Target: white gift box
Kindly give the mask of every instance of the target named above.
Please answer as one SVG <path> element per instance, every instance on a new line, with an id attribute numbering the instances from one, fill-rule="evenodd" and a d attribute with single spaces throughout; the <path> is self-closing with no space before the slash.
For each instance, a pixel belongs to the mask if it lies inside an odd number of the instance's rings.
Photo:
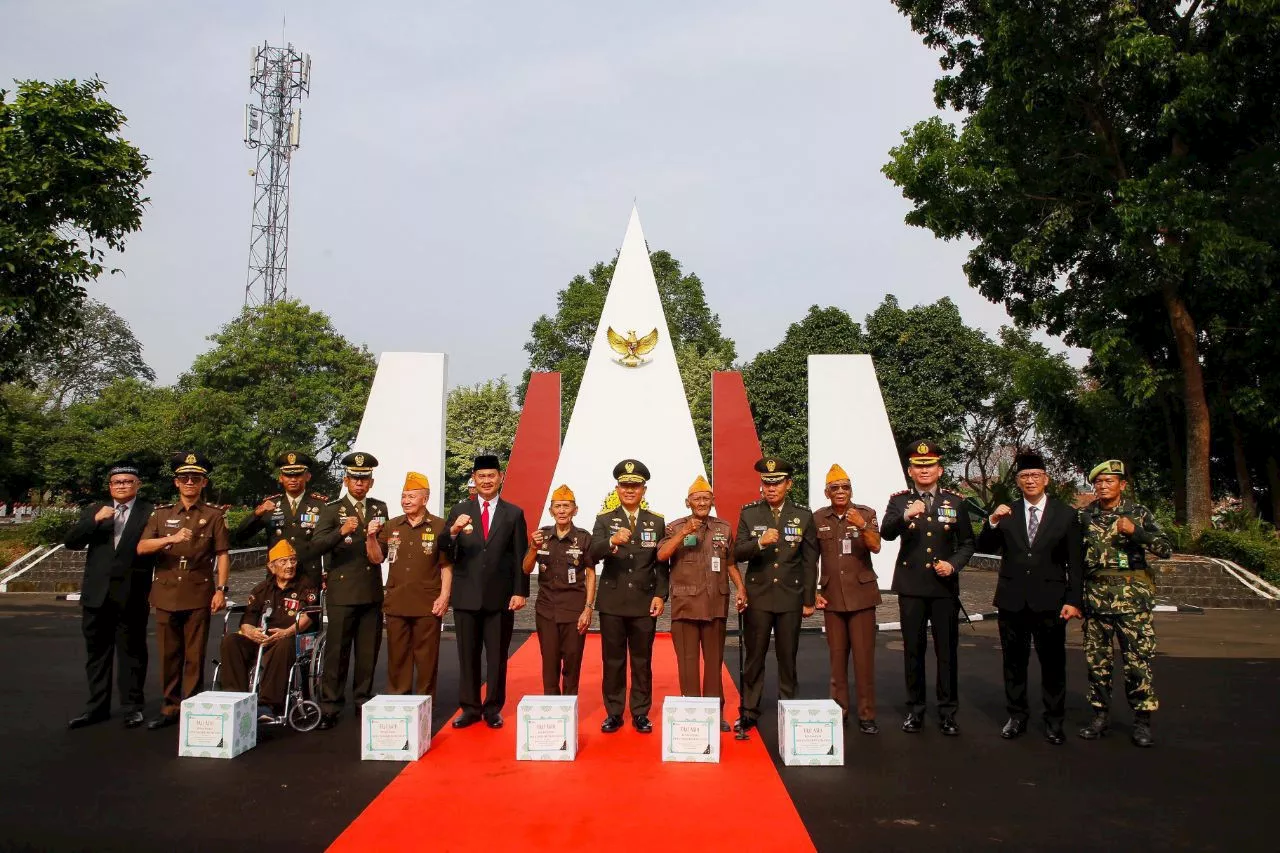
<path id="1" fill-rule="evenodd" d="M 662 714 L 662 761 L 678 762 L 718 763 L 720 759 L 720 721 L 721 717 L 720 700 L 716 697 L 690 697 L 668 696 L 664 700 Z"/>
<path id="2" fill-rule="evenodd" d="M 841 707 L 836 702 L 828 700 L 780 700 L 778 704 L 779 747 L 784 765 L 819 766 L 841 766 L 844 762 L 844 733 Z"/>
<path id="3" fill-rule="evenodd" d="M 517 733 L 516 756 L 518 760 L 575 761 L 578 745 L 578 696 L 552 696 L 526 695 L 519 703 L 517 713 Z"/>
<path id="4" fill-rule="evenodd" d="M 206 691 L 181 702 L 179 726 L 179 756 L 230 759 L 257 745 L 257 694 L 245 692 Z"/>
<path id="5" fill-rule="evenodd" d="M 361 711 L 361 760 L 415 761 L 430 748 L 432 726 L 432 701 L 430 696 L 408 695 L 377 695 L 366 702 Z"/>

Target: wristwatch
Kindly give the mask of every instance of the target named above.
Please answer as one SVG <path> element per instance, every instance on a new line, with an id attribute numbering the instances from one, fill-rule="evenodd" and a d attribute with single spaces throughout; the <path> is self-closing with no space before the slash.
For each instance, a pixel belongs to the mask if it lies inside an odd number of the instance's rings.
<path id="1" fill-rule="evenodd" d="M 216 591 L 225 593 L 230 591 L 230 587 L 226 585 L 220 585 L 216 587 Z"/>

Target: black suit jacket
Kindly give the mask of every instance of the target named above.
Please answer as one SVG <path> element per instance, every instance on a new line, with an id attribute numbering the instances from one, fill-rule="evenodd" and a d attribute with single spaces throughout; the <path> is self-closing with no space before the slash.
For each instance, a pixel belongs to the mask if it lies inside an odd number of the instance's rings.
<path id="1" fill-rule="evenodd" d="M 977 544 L 982 552 L 1003 555 L 994 602 L 999 609 L 1058 612 L 1065 603 L 1080 608 L 1083 569 L 1082 552 L 1082 536 L 1076 511 L 1061 501 L 1049 496 L 1034 542 L 1028 543 L 1026 501 L 1020 498 L 1011 504 L 1012 514 L 992 529 L 989 518 L 985 520 Z"/>
<path id="2" fill-rule="evenodd" d="M 454 506 L 446 519 L 440 547 L 451 556 L 453 563 L 451 605 L 457 610 L 507 610 L 511 597 L 517 595 L 528 598 L 530 586 L 529 576 L 522 571 L 522 562 L 529 545 L 527 523 L 521 508 L 501 498 L 492 510 L 489 536 L 487 541 L 482 531 L 480 498 L 476 497 Z M 471 533 L 460 531 L 456 537 L 449 533 L 456 519 L 463 513 L 471 517 L 473 529 Z"/>
<path id="3" fill-rule="evenodd" d="M 905 517 L 906 507 L 921 497 L 914 488 L 891 495 L 880 529 L 882 538 L 890 541 L 901 537 L 901 544 L 891 587 L 894 592 L 903 595 L 931 598 L 952 598 L 958 596 L 959 573 L 966 566 L 974 551 L 975 540 L 964 500 L 958 493 L 939 488 L 933 510 L 909 521 Z M 957 571 L 946 578 L 938 577 L 933 568 L 934 561 L 939 559 L 948 561 Z"/>
<path id="4" fill-rule="evenodd" d="M 135 502 L 127 520 L 118 546 L 113 545 L 114 519 L 108 519 L 100 523 L 94 521 L 95 513 L 112 502 L 97 501 L 83 508 L 77 521 L 67 536 L 64 546 L 70 550 L 87 549 L 81 593 L 81 606 L 93 608 L 102 607 L 110 591 L 120 604 L 132 600 L 145 601 L 149 595 L 154 564 L 154 555 L 140 556 L 135 553 L 141 534 L 155 506 L 139 498 Z M 115 589 L 111 591 L 111 579 L 117 578 Z"/>

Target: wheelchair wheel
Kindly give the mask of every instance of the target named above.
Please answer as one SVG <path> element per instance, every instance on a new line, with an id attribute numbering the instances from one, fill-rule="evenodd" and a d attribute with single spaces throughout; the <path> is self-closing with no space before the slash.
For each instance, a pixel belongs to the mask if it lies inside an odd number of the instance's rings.
<path id="1" fill-rule="evenodd" d="M 307 697 L 312 700 L 319 700 L 321 693 L 321 682 L 323 671 L 323 664 L 326 645 L 326 638 L 322 636 L 314 646 L 307 679 L 306 692 Z"/>
<path id="2" fill-rule="evenodd" d="M 305 732 L 313 730 L 320 723 L 321 713 L 318 703 L 308 700 L 301 700 L 290 709 L 288 720 L 290 727 L 299 732 Z"/>

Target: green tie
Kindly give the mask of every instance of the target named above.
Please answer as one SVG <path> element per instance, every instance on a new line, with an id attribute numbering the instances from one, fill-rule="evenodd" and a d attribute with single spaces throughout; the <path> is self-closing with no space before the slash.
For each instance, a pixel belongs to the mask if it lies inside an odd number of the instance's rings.
<path id="1" fill-rule="evenodd" d="M 636 525 L 636 515 L 631 513 L 627 513 L 630 525 L 630 529 L 634 532 Z"/>
<path id="2" fill-rule="evenodd" d="M 365 521 L 365 506 L 363 501 L 358 501 L 355 505 L 356 510 L 359 517 L 362 523 Z"/>

